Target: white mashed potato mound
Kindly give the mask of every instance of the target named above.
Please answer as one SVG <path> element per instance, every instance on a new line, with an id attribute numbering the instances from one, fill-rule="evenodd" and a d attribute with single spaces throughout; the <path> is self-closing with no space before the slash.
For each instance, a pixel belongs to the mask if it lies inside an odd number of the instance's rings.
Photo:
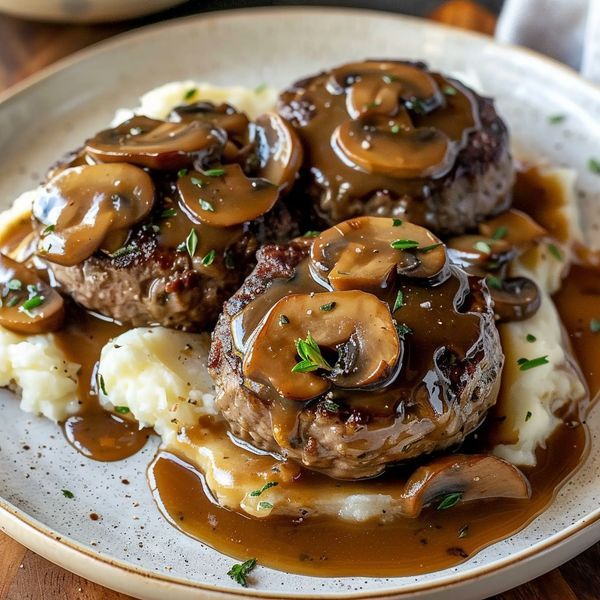
<path id="1" fill-rule="evenodd" d="M 279 93 L 273 88 L 262 85 L 253 90 L 245 87 L 239 86 L 222 87 L 203 82 L 196 82 L 191 80 L 166 83 L 148 92 L 140 98 L 140 105 L 134 109 L 119 109 L 114 118 L 112 124 L 116 125 L 136 115 L 142 115 L 157 119 L 165 119 L 173 108 L 179 105 L 188 104 L 199 101 L 210 101 L 217 104 L 225 102 L 246 113 L 251 120 L 265 112 L 273 110 Z"/>
<path id="2" fill-rule="evenodd" d="M 207 370 L 208 347 L 210 342 L 208 334 L 190 334 L 161 327 L 134 328 L 110 341 L 102 350 L 98 371 L 102 378 L 106 395 L 101 394 L 101 402 L 108 408 L 115 406 L 127 407 L 139 422 L 141 427 L 153 427 L 163 439 L 163 443 L 168 444 L 180 427 L 194 425 L 200 415 L 214 412 L 214 397 L 213 384 Z"/>

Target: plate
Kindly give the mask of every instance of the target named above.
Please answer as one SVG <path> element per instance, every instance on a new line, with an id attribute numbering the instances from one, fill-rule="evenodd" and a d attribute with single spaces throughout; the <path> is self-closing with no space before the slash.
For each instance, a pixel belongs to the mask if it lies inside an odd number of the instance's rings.
<path id="1" fill-rule="evenodd" d="M 547 156 L 551 162 L 576 168 L 585 220 L 597 237 L 600 220 L 600 179 L 586 168 L 589 157 L 597 155 L 600 136 L 600 91 L 567 68 L 532 53 L 495 44 L 490 38 L 410 18 L 366 11 L 314 9 L 259 9 L 217 13 L 175 21 L 130 33 L 73 56 L 0 97 L 0 146 L 3 164 L 0 197 L 5 206 L 20 192 L 37 183 L 45 169 L 56 157 L 108 123 L 117 107 L 136 105 L 139 94 L 169 80 L 194 78 L 220 85 L 234 84 L 283 86 L 302 76 L 336 64 L 368 57 L 400 57 L 424 59 L 437 69 L 458 73 L 485 93 L 496 97 L 499 109 L 508 121 L 520 152 Z M 0 528 L 33 550 L 84 577 L 143 599 L 235 598 L 241 595 L 265 598 L 292 597 L 473 599 L 488 596 L 531 579 L 565 561 L 600 539 L 600 435 L 600 410 L 591 412 L 592 447 L 588 460 L 557 496 L 550 508 L 518 534 L 489 547 L 457 567 L 417 577 L 391 578 L 318 578 L 294 575 L 259 567 L 253 573 L 252 589 L 239 588 L 226 574 L 233 561 L 172 528 L 155 508 L 144 476 L 156 448 L 156 440 L 132 458 L 116 463 L 99 463 L 86 460 L 67 445 L 57 425 L 20 412 L 15 397 L 4 391 L 0 397 Z M 546 117 L 559 113 L 567 116 L 563 123 L 551 125 Z M 69 501 L 60 492 L 66 487 L 77 497 Z M 102 516 L 98 521 L 89 519 L 90 512 Z"/>

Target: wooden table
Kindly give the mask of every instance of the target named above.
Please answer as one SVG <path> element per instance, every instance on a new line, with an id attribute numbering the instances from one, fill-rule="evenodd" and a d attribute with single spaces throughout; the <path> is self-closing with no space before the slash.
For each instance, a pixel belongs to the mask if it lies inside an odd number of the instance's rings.
<path id="1" fill-rule="evenodd" d="M 194 12 L 194 2 L 189 2 L 181 7 L 153 17 L 133 22 L 94 26 L 70 26 L 39 24 L 0 16 L 0 91 L 58 59 L 83 47 L 134 27 L 159 20 Z M 75 575 L 45 560 L 6 536 L 0 533 L 0 600 L 128 600 L 127 596 L 109 590 Z M 600 575 L 597 569 L 600 564 L 600 543 L 563 566 L 529 583 L 498 596 L 493 600 L 600 600 Z M 429 16 L 440 21 L 493 34 L 496 16 L 468 0 L 450 0 Z"/>

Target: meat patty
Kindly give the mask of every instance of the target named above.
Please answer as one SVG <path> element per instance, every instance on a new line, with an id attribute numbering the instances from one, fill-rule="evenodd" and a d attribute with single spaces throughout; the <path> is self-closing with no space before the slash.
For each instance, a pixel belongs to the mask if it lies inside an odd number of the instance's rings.
<path id="1" fill-rule="evenodd" d="M 229 423 L 234 435 L 258 448 L 283 455 L 335 478 L 353 479 L 377 476 L 389 465 L 406 461 L 459 444 L 478 426 L 497 397 L 503 363 L 503 355 L 488 293 L 483 280 L 472 278 L 453 266 L 449 281 L 431 289 L 431 315 L 436 314 L 438 299 L 445 295 L 457 309 L 445 321 L 425 323 L 428 308 L 419 308 L 424 291 L 416 286 L 404 285 L 407 321 L 398 327 L 404 346 L 405 362 L 396 378 L 384 389 L 367 389 L 358 395 L 350 390 L 338 390 L 305 402 L 296 402 L 264 393 L 263 387 L 245 378 L 242 357 L 232 333 L 232 321 L 257 300 L 265 297 L 268 306 L 302 279 L 308 251 L 306 244 L 292 243 L 288 245 L 269 245 L 258 251 L 258 264 L 240 289 L 225 305 L 213 334 L 209 365 L 217 390 L 217 407 Z M 471 337 L 461 338 L 468 329 Z M 272 361 L 277 362 L 279 357 L 273 354 Z"/>
<path id="2" fill-rule="evenodd" d="M 347 65 L 298 81 L 280 95 L 278 110 L 295 128 L 304 145 L 303 188 L 307 190 L 317 218 L 317 225 L 329 226 L 354 216 L 367 215 L 400 217 L 424 226 L 439 234 L 462 234 L 486 218 L 506 210 L 510 205 L 514 171 L 509 146 L 509 134 L 491 99 L 482 97 L 458 81 L 428 70 L 425 64 L 394 61 L 369 61 L 352 65 Z M 393 75 L 396 66 L 412 68 L 432 81 L 432 98 L 414 99 L 415 88 L 410 74 Z M 451 140 L 443 162 L 433 169 L 435 146 L 430 140 L 443 139 L 448 136 Z M 404 162 L 412 164 L 421 153 L 425 156 L 426 144 L 430 144 L 432 162 L 419 164 L 424 167 L 421 171 L 404 169 Z M 392 92 L 398 95 L 397 103 L 390 107 L 387 89 L 371 81 L 375 70 L 380 81 L 395 87 Z M 364 108 L 350 108 L 356 96 L 365 101 Z M 409 157 L 400 164 L 389 157 Z M 362 79 L 364 89 L 354 91 Z M 344 128 L 348 128 L 348 138 L 343 137 Z M 370 156 L 377 156 L 377 162 L 370 162 Z"/>

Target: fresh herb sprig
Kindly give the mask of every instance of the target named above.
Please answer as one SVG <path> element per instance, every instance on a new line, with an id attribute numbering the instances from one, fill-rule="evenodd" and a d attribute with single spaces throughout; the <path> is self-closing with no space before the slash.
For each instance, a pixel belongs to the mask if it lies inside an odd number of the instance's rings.
<path id="1" fill-rule="evenodd" d="M 331 371 L 334 369 L 323 356 L 320 347 L 308 331 L 305 341 L 300 339 L 296 340 L 296 351 L 301 360 L 291 369 L 292 373 L 305 373 L 314 371 L 320 369 Z"/>

